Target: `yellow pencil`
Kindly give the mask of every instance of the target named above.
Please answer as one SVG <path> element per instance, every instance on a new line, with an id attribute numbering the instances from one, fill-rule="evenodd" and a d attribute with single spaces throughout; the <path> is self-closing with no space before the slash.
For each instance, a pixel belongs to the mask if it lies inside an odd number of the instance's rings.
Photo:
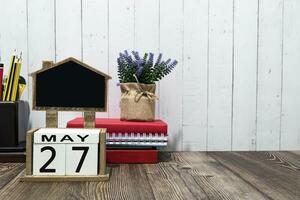
<path id="1" fill-rule="evenodd" d="M 16 56 L 17 55 L 13 54 L 11 59 L 9 72 L 8 75 L 6 87 L 4 88 L 4 92 L 3 99 L 4 101 L 8 101 L 10 100 L 10 96 L 12 84 L 13 75 L 14 73 L 14 69 Z"/>
<path id="2" fill-rule="evenodd" d="M 13 77 L 13 81 L 12 90 L 11 99 L 9 100 L 13 101 L 16 101 L 18 88 L 19 78 L 21 67 L 21 58 L 20 58 L 18 59 L 17 59 L 16 63 L 15 72 Z"/>

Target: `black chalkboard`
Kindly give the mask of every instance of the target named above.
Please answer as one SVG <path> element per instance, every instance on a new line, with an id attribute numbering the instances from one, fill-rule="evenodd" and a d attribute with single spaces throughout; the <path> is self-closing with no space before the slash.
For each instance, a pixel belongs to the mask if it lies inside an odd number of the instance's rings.
<path id="1" fill-rule="evenodd" d="M 71 60 L 58 66 L 49 69 L 36 74 L 36 79 L 35 90 L 36 88 L 35 105 L 37 107 L 54 107 L 77 108 L 105 108 L 106 104 L 106 80 L 104 76 L 84 67 L 77 63 Z"/>

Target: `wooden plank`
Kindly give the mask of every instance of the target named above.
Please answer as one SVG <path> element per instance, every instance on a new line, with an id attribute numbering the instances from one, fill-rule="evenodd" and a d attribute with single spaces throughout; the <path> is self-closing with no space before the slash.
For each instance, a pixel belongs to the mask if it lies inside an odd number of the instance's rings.
<path id="1" fill-rule="evenodd" d="M 55 2 L 56 24 L 55 30 L 56 32 L 56 55 L 55 62 L 63 60 L 69 57 L 73 57 L 79 60 L 82 60 L 82 27 L 81 14 L 82 16 L 81 9 L 82 9 L 81 4 L 81 0 L 61 0 Z M 58 115 L 59 120 L 58 123 L 58 127 L 66 127 L 66 122 L 76 117 L 82 116 L 82 112 L 59 112 Z"/>
<path id="2" fill-rule="evenodd" d="M 53 199 L 124 199 L 202 199 L 296 199 L 299 195 L 299 169 L 291 168 L 291 166 L 299 167 L 299 155 L 288 152 L 253 152 L 233 153 L 229 152 L 215 153 L 184 152 L 172 153 L 165 152 L 160 154 L 161 162 L 158 164 L 134 165 L 111 165 L 112 169 L 110 181 L 106 182 L 51 182 L 47 183 L 19 182 L 24 173 L 15 173 L 15 179 L 11 175 L 10 181 L 0 191 L 0 199 L 40 199 L 42 196 Z M 2 177 L 2 164 L 0 164 L 0 180 L 4 177 L 7 172 L 7 170 Z M 22 164 L 21 170 L 25 167 Z"/>
<path id="3" fill-rule="evenodd" d="M 22 163 L 0 163 L 0 190 L 8 183 L 18 175 L 24 168 L 24 164 Z"/>
<path id="4" fill-rule="evenodd" d="M 110 181 L 106 182 L 71 182 L 43 183 L 19 182 L 18 180 L 12 181 L 10 185 L 6 189 L 6 191 L 0 192 L 0 198 L 7 199 L 40 199 L 41 195 L 55 199 L 70 199 L 68 198 L 77 199 L 153 199 L 153 194 L 145 173 L 145 168 L 141 165 L 115 165 Z"/>
<path id="5" fill-rule="evenodd" d="M 100 133 L 99 142 L 99 159 L 98 157 L 99 161 L 98 161 L 99 163 L 99 174 L 101 175 L 105 175 L 107 173 L 106 166 L 106 129 L 101 129 L 99 135 Z"/>
<path id="6" fill-rule="evenodd" d="M 257 55 L 257 33 L 258 1 L 246 0 L 234 1 L 234 72 L 233 95 L 232 142 L 232 150 L 242 150 L 244 151 L 256 149 L 256 101 Z"/>
<path id="7" fill-rule="evenodd" d="M 39 129 L 33 129 L 29 131 L 26 134 L 26 175 L 32 175 L 32 157 L 33 151 L 32 153 L 33 143 L 33 133 Z"/>
<path id="8" fill-rule="evenodd" d="M 22 65 L 20 75 L 24 77 L 27 83 L 28 79 L 28 62 L 27 58 L 28 54 L 27 47 L 27 28 L 26 5 L 26 1 L 11 0 L 13 1 L 6 0 L 1 2 L 1 7 L 5 8 L 1 13 L 0 26 L 2 31 L 0 35 L 1 53 L 1 60 L 5 65 L 4 70 L 4 74 L 8 74 L 9 66 L 9 62 L 15 49 L 18 56 L 22 51 Z M 28 90 L 25 90 L 22 99 L 24 100 L 28 100 Z"/>
<path id="9" fill-rule="evenodd" d="M 182 178 L 190 188 L 195 187 L 195 191 L 199 189 L 203 191 L 207 199 L 265 199 L 265 196 L 258 191 L 250 185 L 242 180 L 234 173 L 229 170 L 225 167 L 221 165 L 214 159 L 206 153 L 190 152 L 183 152 L 185 153 L 173 154 L 172 155 L 178 166 L 178 170 Z"/>
<path id="10" fill-rule="evenodd" d="M 93 185 L 96 192 L 98 193 L 93 193 L 90 189 L 86 187 L 85 189 L 89 189 L 89 194 L 97 199 L 154 199 L 154 195 L 147 177 L 144 165 L 114 165 L 112 174 L 109 182 L 105 182 L 102 186 L 97 185 Z"/>
<path id="11" fill-rule="evenodd" d="M 58 126 L 58 112 L 57 110 L 53 110 L 49 109 L 47 110 L 46 111 L 46 127 L 49 128 L 57 128 Z"/>
<path id="12" fill-rule="evenodd" d="M 290 1 L 284 1 L 284 13 L 283 17 L 284 21 L 283 26 L 283 51 L 282 92 L 282 111 L 281 118 L 282 116 L 281 131 L 281 139 L 280 144 L 281 150 L 299 150 L 300 146 L 300 126 L 299 122 L 300 114 L 297 110 L 300 106 L 300 88 L 299 77 L 296 75 L 300 73 L 299 65 L 300 61 L 299 55 L 300 49 L 300 40 L 299 36 L 300 32 L 300 24 L 299 20 L 294 20 L 300 17 L 299 11 L 300 7 L 300 2 L 296 0 Z"/>
<path id="13" fill-rule="evenodd" d="M 173 165 L 170 165 L 172 164 L 168 162 L 166 163 L 159 163 L 155 165 L 146 165 L 146 173 L 153 192 L 155 199 L 194 199 L 195 197 L 194 195 L 185 184 L 178 174 L 173 168 L 177 166 L 176 165 L 173 161 Z"/>
<path id="14" fill-rule="evenodd" d="M 257 102 L 257 150 L 279 150 L 280 136 L 281 93 L 281 82 L 282 60 L 282 0 L 267 0 L 259 2 L 259 17 L 258 60 L 258 80 L 257 87 L 258 85 Z"/>
<path id="15" fill-rule="evenodd" d="M 183 0 L 165 0 L 160 2 L 160 50 L 163 54 L 163 60 L 170 58 L 178 60 L 178 64 L 173 72 L 164 78 L 160 82 L 160 89 L 159 93 L 160 99 L 160 117 L 168 123 L 168 150 L 174 149 L 181 150 L 182 148 L 182 79 L 182 72 L 183 68 L 182 65 L 183 48 L 182 50 L 183 34 Z M 173 14 L 165 14 L 170 12 L 171 9 Z"/>
<path id="16" fill-rule="evenodd" d="M 300 151 L 292 151 L 291 153 L 298 155 L 300 155 Z"/>
<path id="17" fill-rule="evenodd" d="M 109 44 L 108 35 L 108 0 L 101 1 L 95 0 L 86 0 L 82 2 L 82 40 L 83 44 L 82 49 L 82 56 L 83 61 L 90 64 L 97 69 L 103 72 L 108 74 L 109 70 L 108 57 L 108 42 Z M 109 113 L 105 112 L 104 113 L 96 113 L 96 117 L 107 117 Z"/>
<path id="18" fill-rule="evenodd" d="M 254 187 L 259 191 L 264 194 L 265 194 L 268 199 L 279 199 L 277 200 L 286 199 L 296 199 L 299 197 L 300 193 L 299 189 L 300 185 L 300 181 L 299 168 L 292 168 L 290 163 L 286 159 L 285 161 L 271 152 L 257 152 L 253 153 L 249 152 L 237 153 L 227 153 L 224 152 L 220 153 L 208 153 L 211 155 L 217 160 L 224 166 L 233 172 L 242 179 Z"/>
<path id="19" fill-rule="evenodd" d="M 218 150 L 231 150 L 231 131 L 232 109 L 232 90 L 233 46 L 233 1 L 231 0 L 222 1 L 216 0 L 212 0 L 209 4 L 209 60 L 208 93 L 208 139 L 207 150 L 211 151 Z"/>
<path id="20" fill-rule="evenodd" d="M 28 2 L 28 47 L 29 51 L 28 58 L 29 63 L 28 68 L 30 73 L 37 70 L 41 67 L 43 60 L 55 60 L 55 15 L 54 17 L 55 9 L 55 5 L 54 1 L 42 0 L 32 0 Z M 32 127 L 45 127 L 45 112 L 32 111 L 30 116 L 31 120 Z M 32 109 L 32 103 L 33 87 L 32 78 L 29 78 L 28 84 L 29 96 L 29 102 Z"/>
<path id="21" fill-rule="evenodd" d="M 104 174 L 106 175 L 88 176 L 32 176 L 27 176 L 21 177 L 20 181 L 31 182 L 64 182 L 83 181 L 108 181 L 109 179 L 109 174 Z"/>
<path id="22" fill-rule="evenodd" d="M 8 183 L 5 187 L 0 190 L 0 198 L 9 200 L 8 199 L 12 200 L 21 199 L 41 199 L 41 197 L 46 197 L 53 196 L 54 199 L 56 196 L 52 194 L 51 196 L 51 193 L 53 190 L 55 188 L 63 189 L 66 192 L 68 192 L 68 188 L 69 184 L 62 183 L 62 184 L 50 182 L 51 183 L 39 183 L 25 182 L 21 182 L 20 179 L 25 174 L 24 171 L 20 173 L 13 179 L 13 180 Z M 65 192 L 61 192 L 56 195 L 61 195 Z"/>
<path id="23" fill-rule="evenodd" d="M 208 56 L 208 0 L 193 0 L 184 2 L 184 31 L 183 48 L 184 52 L 183 63 L 183 98 L 182 106 L 183 112 L 182 116 L 183 130 L 183 150 L 206 150 L 207 148 L 206 144 L 207 138 L 207 88 Z"/>
<path id="24" fill-rule="evenodd" d="M 300 156 L 292 152 L 289 152 L 281 151 L 279 152 L 271 152 L 274 156 L 275 157 L 280 158 L 276 160 L 278 160 L 286 166 L 286 167 L 291 169 L 292 170 L 296 170 L 300 171 L 300 160 L 299 158 Z"/>
<path id="25" fill-rule="evenodd" d="M 159 52 L 160 38 L 159 14 L 159 0 L 139 0 L 135 2 L 135 7 L 134 5 L 135 10 L 134 17 L 134 49 L 142 53 L 147 53 L 151 52 L 154 53 L 155 58 L 157 57 Z M 159 119 L 159 105 L 160 101 L 158 99 L 155 106 L 156 118 Z M 156 94 L 159 94 L 159 81 L 156 85 Z"/>
<path id="26" fill-rule="evenodd" d="M 121 0 L 123 1 L 115 0 L 110 0 L 109 3 L 109 72 L 112 77 L 112 80 L 110 80 L 109 89 L 109 106 L 108 110 L 110 119 L 114 117 L 120 118 L 120 110 L 119 106 L 120 98 L 120 88 L 116 86 L 119 81 L 117 74 L 117 59 L 119 52 L 123 51 L 127 49 L 130 50 L 134 48 L 134 0 Z"/>
<path id="27" fill-rule="evenodd" d="M 95 128 L 95 112 L 84 112 L 84 128 Z"/>

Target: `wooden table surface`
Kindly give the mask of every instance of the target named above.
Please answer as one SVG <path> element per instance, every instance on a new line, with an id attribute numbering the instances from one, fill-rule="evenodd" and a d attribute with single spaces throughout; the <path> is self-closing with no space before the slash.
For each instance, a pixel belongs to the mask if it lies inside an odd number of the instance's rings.
<path id="1" fill-rule="evenodd" d="M 266 199 L 274 199 L 283 200 L 287 199 L 296 200 L 300 199 L 300 152 L 215 152 L 209 153 L 201 152 L 179 152 L 169 153 L 165 152 L 160 154 L 161 163 L 157 164 L 129 164 L 112 165 L 111 177 L 109 182 L 36 183 L 20 182 L 19 179 L 24 173 L 24 163 L 0 163 L 0 200 L 32 199 L 36 200 L 45 199 L 161 199 L 171 200 L 176 199 L 249 199 L 253 200 Z"/>

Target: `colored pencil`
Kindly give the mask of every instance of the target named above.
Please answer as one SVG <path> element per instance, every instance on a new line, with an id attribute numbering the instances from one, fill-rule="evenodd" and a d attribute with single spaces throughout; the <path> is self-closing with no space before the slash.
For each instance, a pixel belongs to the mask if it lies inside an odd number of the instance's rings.
<path id="1" fill-rule="evenodd" d="M 16 101 L 17 99 L 18 86 L 20 73 L 21 67 L 21 58 L 19 58 L 16 60 L 15 67 L 15 72 L 13 77 L 12 86 L 11 96 L 10 101 Z"/>
<path id="2" fill-rule="evenodd" d="M 10 66 L 9 70 L 8 77 L 6 85 L 4 89 L 3 101 L 10 101 L 10 96 L 12 85 L 12 81 L 15 70 L 15 62 L 16 56 L 17 55 L 13 54 L 11 59 Z"/>

